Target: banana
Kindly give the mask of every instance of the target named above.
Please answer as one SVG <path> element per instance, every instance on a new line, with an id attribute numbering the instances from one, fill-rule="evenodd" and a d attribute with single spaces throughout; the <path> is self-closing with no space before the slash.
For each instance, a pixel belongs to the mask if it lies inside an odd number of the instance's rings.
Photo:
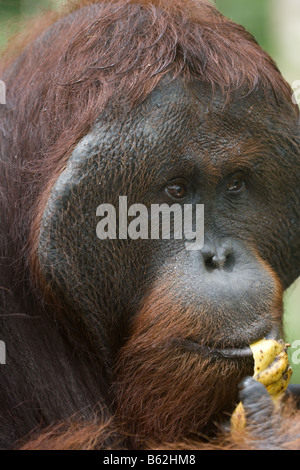
<path id="1" fill-rule="evenodd" d="M 273 400 L 275 403 L 282 398 L 282 396 L 286 389 L 291 378 L 292 374 L 292 369 L 293 368 L 289 367 L 279 380 L 266 387 Z"/>
<path id="2" fill-rule="evenodd" d="M 250 346 L 253 354 L 254 362 L 254 373 L 253 378 L 264 385 L 276 405 L 278 405 L 287 387 L 292 374 L 292 368 L 290 367 L 287 352 L 287 347 L 291 346 L 282 340 L 263 339 L 251 345 Z M 234 411 L 231 418 L 231 431 L 238 431 L 244 428 L 246 424 L 246 419 L 244 409 L 242 403 L 240 402 Z"/>
<path id="3" fill-rule="evenodd" d="M 278 341 L 266 339 L 262 339 L 262 340 L 250 345 L 253 354 L 254 360 L 254 379 L 258 375 L 270 365 L 280 353 L 284 350 L 285 344 L 282 339 Z"/>
<path id="4" fill-rule="evenodd" d="M 249 346 L 251 347 L 254 359 L 254 373 L 253 378 L 263 384 L 267 389 L 270 395 L 275 402 L 283 395 L 287 387 L 292 374 L 292 370 L 289 364 L 289 361 L 287 353 L 287 348 L 289 345 L 282 340 L 277 341 L 268 339 L 264 339 Z"/>

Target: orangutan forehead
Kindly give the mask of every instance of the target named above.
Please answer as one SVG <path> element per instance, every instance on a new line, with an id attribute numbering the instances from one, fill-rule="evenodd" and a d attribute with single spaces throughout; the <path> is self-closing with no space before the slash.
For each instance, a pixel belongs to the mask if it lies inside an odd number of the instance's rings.
<path id="1" fill-rule="evenodd" d="M 97 121 L 97 125 L 109 124 L 119 129 L 118 135 L 135 134 L 140 138 L 161 140 L 162 134 L 181 131 L 186 134 L 188 129 L 197 129 L 198 133 L 206 132 L 209 136 L 212 125 L 217 128 L 216 136 L 226 133 L 233 134 L 240 131 L 244 132 L 261 134 L 264 127 L 269 131 L 280 127 L 286 118 L 291 122 L 294 118 L 292 109 L 282 108 L 276 100 L 272 91 L 267 92 L 259 88 L 249 94 L 246 88 L 242 88 L 231 94 L 230 99 L 218 88 L 212 89 L 212 85 L 198 80 L 186 81 L 180 77 L 173 79 L 168 75 L 162 79 L 156 87 L 141 104 L 129 111 L 124 109 L 108 107 L 105 112 Z"/>
<path id="2" fill-rule="evenodd" d="M 276 129 L 276 115 L 272 120 L 272 114 L 264 110 L 263 102 L 258 93 L 245 97 L 239 94 L 234 101 L 226 103 L 223 94 L 216 89 L 214 94 L 210 85 L 198 81 L 186 83 L 178 77 L 175 81 L 163 80 L 148 97 L 144 102 L 127 113 L 108 108 L 96 121 L 89 134 L 85 136 L 75 149 L 71 157 L 73 163 L 78 160 L 81 166 L 84 160 L 96 159 L 100 167 L 105 168 L 108 164 L 111 169 L 121 164 L 134 166 L 138 162 L 145 161 L 152 165 L 155 158 L 157 163 L 167 158 L 176 161 L 186 156 L 197 155 L 200 163 L 207 154 L 209 158 L 218 158 L 221 153 L 227 161 L 231 154 L 239 153 L 242 160 L 244 153 L 248 159 L 252 153 L 257 154 L 269 150 L 263 140 L 264 131 L 269 136 L 267 129 L 270 124 Z M 139 155 L 138 161 L 135 155 Z"/>

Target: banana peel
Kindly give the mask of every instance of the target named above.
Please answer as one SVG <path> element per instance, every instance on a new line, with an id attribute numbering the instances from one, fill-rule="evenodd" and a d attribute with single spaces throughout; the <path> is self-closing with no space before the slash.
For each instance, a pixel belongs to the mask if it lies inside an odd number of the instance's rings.
<path id="1" fill-rule="evenodd" d="M 278 341 L 274 340 L 268 340 L 264 339 L 250 346 L 252 351 L 255 363 L 254 368 L 254 374 L 253 378 L 264 385 L 275 403 L 281 399 L 287 387 L 292 374 L 292 369 L 289 363 L 287 348 L 290 345 L 281 340 Z"/>
<path id="2" fill-rule="evenodd" d="M 253 354 L 254 362 L 254 373 L 253 378 L 265 386 L 272 399 L 274 402 L 275 406 L 279 406 L 282 398 L 292 375 L 292 369 L 290 366 L 286 347 L 291 346 L 282 340 L 263 339 L 251 345 L 250 346 Z M 231 431 L 234 432 L 241 430 L 246 426 L 246 418 L 244 408 L 242 402 L 239 402 L 231 417 Z"/>

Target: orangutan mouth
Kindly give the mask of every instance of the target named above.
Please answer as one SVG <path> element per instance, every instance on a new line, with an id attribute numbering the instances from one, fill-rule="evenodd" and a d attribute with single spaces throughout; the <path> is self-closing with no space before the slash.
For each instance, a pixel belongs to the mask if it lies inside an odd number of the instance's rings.
<path id="1" fill-rule="evenodd" d="M 241 348 L 214 348 L 204 345 L 198 343 L 187 339 L 185 339 L 176 341 L 177 345 L 179 345 L 185 349 L 185 351 L 195 352 L 203 356 L 210 357 L 231 358 L 248 357 L 252 357 L 252 352 L 249 346 Z"/>
<path id="2" fill-rule="evenodd" d="M 206 357 L 225 358 L 242 358 L 253 357 L 253 353 L 250 346 L 226 348 L 217 348 L 197 343 L 198 342 L 188 339 L 176 339 L 176 345 L 183 347 L 185 351 L 196 352 L 201 355 Z M 273 328 L 269 333 L 262 336 L 267 339 L 278 339 L 279 335 L 277 328 Z M 264 339 L 261 337 L 254 340 L 250 341 L 252 344 L 262 339 Z"/>

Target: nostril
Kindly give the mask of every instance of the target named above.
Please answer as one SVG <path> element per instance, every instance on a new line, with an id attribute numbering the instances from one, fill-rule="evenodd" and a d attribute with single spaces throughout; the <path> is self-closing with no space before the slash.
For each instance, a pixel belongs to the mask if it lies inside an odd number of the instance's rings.
<path id="1" fill-rule="evenodd" d="M 214 268 L 215 266 L 213 259 L 215 257 L 215 253 L 209 248 L 205 248 L 204 246 L 201 251 L 204 263 L 206 267 L 210 268 Z"/>
<path id="2" fill-rule="evenodd" d="M 205 258 L 204 256 L 204 262 L 206 267 L 208 268 L 212 268 L 216 267 L 215 261 L 214 260 L 214 256 L 208 256 Z"/>

